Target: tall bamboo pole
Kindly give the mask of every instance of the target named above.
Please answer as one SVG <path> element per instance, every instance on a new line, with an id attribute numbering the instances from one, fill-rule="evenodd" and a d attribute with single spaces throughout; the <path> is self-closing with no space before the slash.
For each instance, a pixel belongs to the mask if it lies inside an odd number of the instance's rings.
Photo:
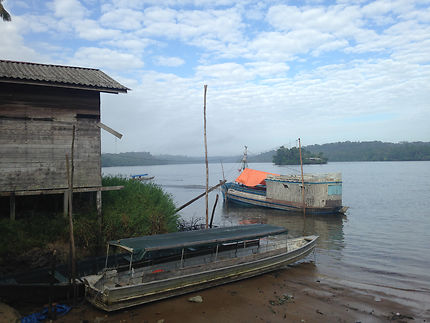
<path id="1" fill-rule="evenodd" d="M 208 193 L 209 179 L 208 164 L 207 149 L 207 145 L 206 126 L 206 101 L 207 85 L 204 85 L 204 134 L 205 154 L 206 174 L 206 188 L 205 197 L 206 217 L 206 229 L 208 229 Z"/>
<path id="2" fill-rule="evenodd" d="M 301 170 L 302 188 L 302 201 L 303 213 L 304 217 L 306 216 L 306 212 L 305 195 L 304 178 L 303 170 L 303 166 L 301 148 L 301 142 L 299 137 L 298 139 L 299 147 L 299 151 Z"/>

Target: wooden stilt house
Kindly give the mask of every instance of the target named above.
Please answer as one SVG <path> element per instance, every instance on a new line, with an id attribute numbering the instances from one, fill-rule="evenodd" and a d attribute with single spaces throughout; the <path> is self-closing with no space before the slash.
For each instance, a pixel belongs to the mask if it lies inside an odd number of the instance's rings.
<path id="1" fill-rule="evenodd" d="M 10 197 L 10 215 L 13 220 L 15 216 L 15 197 L 26 195 L 57 194 L 64 194 L 66 207 L 68 183 L 66 172 L 66 153 L 70 158 L 73 135 L 73 126 L 75 126 L 74 159 L 74 178 L 73 182 L 74 192 L 97 192 L 98 209 L 101 207 L 101 191 L 114 188 L 103 188 L 101 181 L 101 156 L 100 113 L 100 92 L 113 93 L 127 93 L 128 89 L 98 69 L 85 68 L 0 60 L 0 197 Z"/>

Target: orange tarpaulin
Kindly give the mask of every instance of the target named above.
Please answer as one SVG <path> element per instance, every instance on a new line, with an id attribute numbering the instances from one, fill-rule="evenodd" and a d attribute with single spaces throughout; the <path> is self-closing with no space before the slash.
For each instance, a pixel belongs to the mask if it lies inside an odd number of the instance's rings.
<path id="1" fill-rule="evenodd" d="M 256 186 L 260 184 L 265 184 L 265 180 L 268 174 L 274 175 L 278 176 L 278 174 L 268 173 L 270 172 L 265 172 L 247 168 L 246 167 L 238 177 L 237 176 L 236 182 L 241 183 L 247 186 L 252 187 Z"/>

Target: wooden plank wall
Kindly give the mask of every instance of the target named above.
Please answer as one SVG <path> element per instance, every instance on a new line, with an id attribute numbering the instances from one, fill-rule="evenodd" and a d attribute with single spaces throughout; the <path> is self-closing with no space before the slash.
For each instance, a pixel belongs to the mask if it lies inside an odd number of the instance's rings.
<path id="1" fill-rule="evenodd" d="M 67 152 L 70 158 L 73 125 L 76 125 L 75 144 L 75 166 L 74 187 L 82 187 L 101 186 L 101 166 L 100 155 L 101 151 L 100 130 L 96 125 L 100 120 L 100 96 L 99 92 L 72 89 L 0 83 L 0 191 L 15 191 L 66 188 L 67 184 L 65 158 Z"/>

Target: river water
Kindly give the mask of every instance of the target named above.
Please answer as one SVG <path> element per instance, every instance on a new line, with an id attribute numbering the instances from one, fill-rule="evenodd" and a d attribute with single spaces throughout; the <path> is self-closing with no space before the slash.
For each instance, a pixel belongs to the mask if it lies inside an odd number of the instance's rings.
<path id="1" fill-rule="evenodd" d="M 350 207 L 345 216 L 313 216 L 293 215 L 276 210 L 238 207 L 232 204 L 224 205 L 220 191 L 215 191 L 209 194 L 209 218 L 218 193 L 219 199 L 214 218 L 214 224 L 220 226 L 234 225 L 240 223 L 269 223 L 287 227 L 291 237 L 307 234 L 318 234 L 320 238 L 317 248 L 316 264 L 321 275 L 333 280 L 361 290 L 374 291 L 385 294 L 420 311 L 430 313 L 430 162 L 342 162 L 323 165 L 304 165 L 304 173 L 315 173 L 341 172 L 343 181 L 343 204 Z M 177 206 L 182 205 L 203 192 L 205 188 L 205 164 L 200 164 L 118 167 L 103 168 L 103 174 L 128 176 L 132 174 L 148 173 L 155 177 L 154 181 L 172 195 Z M 240 164 L 209 164 L 209 186 L 216 185 L 223 177 L 223 171 L 227 180 L 231 181 L 238 176 Z M 205 201 L 204 197 L 179 212 L 184 219 L 200 219 L 205 222 Z M 270 163 L 252 163 L 249 168 L 281 174 L 299 173 L 300 169 L 295 166 L 277 166 Z"/>

